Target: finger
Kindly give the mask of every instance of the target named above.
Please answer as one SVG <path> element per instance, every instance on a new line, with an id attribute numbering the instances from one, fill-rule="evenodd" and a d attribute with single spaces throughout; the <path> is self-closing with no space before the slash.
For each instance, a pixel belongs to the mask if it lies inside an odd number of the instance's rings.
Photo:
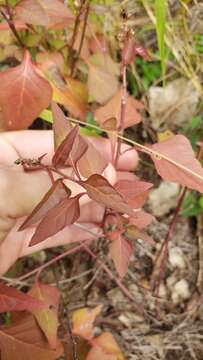
<path id="1" fill-rule="evenodd" d="M 9 158 L 8 153 L 12 152 L 12 160 L 14 161 L 16 157 L 29 158 L 37 158 L 46 153 L 47 155 L 42 161 L 46 163 L 50 163 L 54 152 L 53 130 L 44 131 L 38 130 L 25 130 L 21 131 L 7 132 L 0 134 L 0 147 L 4 145 L 6 151 L 4 153 L 6 156 L 6 160 L 3 158 L 4 163 Z M 118 170 L 129 171 L 135 169 L 138 163 L 139 158 L 136 150 L 134 149 L 124 152 L 131 147 L 127 145 L 122 143 L 121 153 L 126 152 L 121 155 L 118 162 Z M 112 156 L 111 151 L 111 145 L 109 140 L 101 137 L 87 137 L 88 141 L 90 141 L 105 158 L 107 161 L 111 161 Z M 11 149 L 8 148 L 8 144 L 5 143 L 9 143 Z"/>
<path id="2" fill-rule="evenodd" d="M 126 144 L 122 144 L 121 149 L 121 154 L 118 163 L 118 170 L 126 171 L 130 171 L 135 169 L 137 167 L 138 163 L 139 160 L 137 151 Z M 111 151 L 111 144 L 109 140 L 101 137 L 95 138 L 97 137 L 88 137 L 88 139 L 97 149 L 105 158 L 107 161 L 111 161 L 112 157 Z"/>
<path id="3" fill-rule="evenodd" d="M 8 235 L 5 240 L 0 246 L 0 275 L 5 274 L 9 269 L 16 261 L 19 258 L 47 248 L 68 244 L 75 242 L 79 242 L 84 241 L 89 239 L 92 240 L 99 234 L 100 229 L 96 225 L 92 224 L 85 224 L 87 231 L 83 230 L 85 229 L 78 228 L 74 225 L 67 227 L 63 230 L 52 237 L 47 239 L 43 242 L 32 247 L 28 246 L 35 229 L 28 229 L 24 231 L 20 232 L 17 231 L 19 227 L 25 219 L 19 219 L 16 223 L 13 229 Z"/>
<path id="4" fill-rule="evenodd" d="M 6 151 L 0 158 L 0 163 L 3 159 L 3 163 L 5 163 L 5 157 L 6 155 L 6 160 L 10 162 L 15 160 L 20 157 L 23 158 L 37 158 L 44 154 L 47 154 L 43 161 L 46 164 L 50 164 L 54 151 L 53 131 L 51 130 L 46 131 L 38 130 L 26 130 L 22 131 L 17 131 L 5 132 L 0 134 L 0 148 L 4 147 Z"/>
<path id="5" fill-rule="evenodd" d="M 30 214 L 31 212 L 40 201 L 50 188 L 52 184 L 50 179 L 47 173 L 42 171 L 38 172 L 29 173 L 6 171 L 0 171 L 0 199 L 1 197 L 0 206 L 0 243 L 4 240 L 11 228 L 12 228 L 14 219 Z M 64 181 L 64 182 L 68 187 L 71 191 L 73 196 L 81 192 L 84 192 L 84 189 L 76 183 L 68 180 Z M 91 202 L 88 196 L 83 196 L 80 200 L 81 205 Z"/>

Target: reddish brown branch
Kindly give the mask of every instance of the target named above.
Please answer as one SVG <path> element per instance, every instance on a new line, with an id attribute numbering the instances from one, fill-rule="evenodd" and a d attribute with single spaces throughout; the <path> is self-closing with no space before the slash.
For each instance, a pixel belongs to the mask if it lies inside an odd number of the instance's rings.
<path id="1" fill-rule="evenodd" d="M 153 274 L 152 275 L 151 285 L 157 295 L 159 288 L 160 284 L 163 278 L 164 273 L 167 260 L 168 256 L 168 246 L 169 242 L 171 239 L 176 225 L 181 207 L 187 191 L 187 188 L 183 188 L 183 190 L 174 213 L 172 220 L 169 226 L 168 232 L 166 237 L 156 257 Z"/>
<path id="2" fill-rule="evenodd" d="M 25 43 L 24 45 L 16 29 L 15 25 L 13 21 L 11 12 L 9 6 L 7 10 L 8 11 L 8 15 L 5 14 L 3 10 L 0 10 L 0 12 L 2 16 L 6 21 L 10 29 L 17 40 L 19 44 L 22 48 L 26 48 Z"/>

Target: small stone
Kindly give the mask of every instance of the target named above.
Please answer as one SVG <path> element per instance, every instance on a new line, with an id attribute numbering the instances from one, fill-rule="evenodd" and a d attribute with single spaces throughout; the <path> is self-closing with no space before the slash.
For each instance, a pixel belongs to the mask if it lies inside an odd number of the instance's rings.
<path id="1" fill-rule="evenodd" d="M 175 268 L 184 269 L 186 266 L 185 259 L 184 261 L 184 256 L 182 250 L 178 247 L 174 247 L 169 249 L 169 262 L 173 268 Z"/>
<path id="2" fill-rule="evenodd" d="M 165 215 L 172 209 L 176 207 L 177 203 L 177 199 L 179 192 L 179 187 L 177 184 L 165 181 L 163 181 L 160 186 L 156 189 L 151 191 L 149 197 L 149 205 L 154 215 L 160 217 Z"/>
<path id="3" fill-rule="evenodd" d="M 173 289 L 175 284 L 177 281 L 177 276 L 174 274 L 172 274 L 172 275 L 168 277 L 166 281 L 168 289 L 171 290 Z"/>
<path id="4" fill-rule="evenodd" d="M 162 282 L 159 287 L 159 294 L 158 292 L 159 297 L 164 298 L 168 297 L 167 296 L 167 291 L 166 287 Z"/>
<path id="5" fill-rule="evenodd" d="M 190 296 L 190 292 L 188 283 L 185 279 L 181 279 L 181 280 L 177 282 L 174 286 L 173 292 L 172 295 L 172 300 L 174 304 L 178 304 L 182 302 L 183 300 L 187 300 Z"/>

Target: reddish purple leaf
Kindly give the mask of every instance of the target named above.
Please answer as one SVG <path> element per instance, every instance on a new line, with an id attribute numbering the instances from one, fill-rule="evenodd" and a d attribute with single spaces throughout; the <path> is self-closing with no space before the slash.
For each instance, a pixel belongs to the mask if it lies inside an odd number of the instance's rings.
<path id="1" fill-rule="evenodd" d="M 146 48 L 143 47 L 138 43 L 136 41 L 135 46 L 135 54 L 139 55 L 141 57 L 145 60 L 149 60 L 148 61 L 150 60 L 150 56 Z"/>
<path id="2" fill-rule="evenodd" d="M 153 184 L 151 183 L 146 182 L 138 180 L 121 180 L 116 183 L 115 188 L 118 192 L 122 194 L 122 195 L 129 204 L 131 206 L 135 208 L 141 208 L 144 204 L 148 196 L 149 190 L 152 188 Z"/>
<path id="3" fill-rule="evenodd" d="M 52 110 L 54 121 L 53 125 L 55 150 L 59 147 L 59 145 L 63 142 L 65 138 L 67 138 L 72 129 L 72 126 L 70 122 L 65 116 L 63 112 L 57 104 L 53 102 L 52 105 Z M 77 164 L 77 163 L 86 152 L 88 149 L 88 144 L 87 142 L 83 137 L 78 134 L 73 142 L 72 148 L 69 154 L 69 158 L 66 163 L 68 165 L 72 165 L 72 163 Z"/>
<path id="4" fill-rule="evenodd" d="M 26 310 L 29 311 L 42 309 L 44 306 L 43 302 L 42 302 L 38 299 L 36 299 L 20 291 L 13 287 L 9 287 L 4 284 L 5 283 L 0 283 L 0 313 L 10 311 L 22 311 Z"/>
<path id="5" fill-rule="evenodd" d="M 133 248 L 129 241 L 120 234 L 118 234 L 117 238 L 113 240 L 111 244 L 110 245 L 110 253 L 111 257 L 114 262 L 117 271 L 120 276 L 120 277 L 124 277 L 127 271 L 130 258 L 131 255 L 133 251 Z"/>
<path id="6" fill-rule="evenodd" d="M 30 246 L 37 244 L 50 237 L 54 235 L 63 229 L 67 226 L 72 224 L 79 218 L 80 214 L 79 198 L 83 195 L 80 194 L 72 198 L 68 198 L 62 201 L 57 205 L 53 208 L 49 210 L 37 227 L 35 232 L 30 242 Z"/>
<path id="7" fill-rule="evenodd" d="M 176 135 L 165 141 L 153 145 L 149 148 L 158 153 L 157 155 L 151 154 L 150 155 L 155 165 L 157 171 L 161 177 L 165 180 L 175 182 L 187 187 L 198 191 L 203 193 L 203 168 L 200 163 L 196 158 L 190 143 L 186 137 L 182 135 Z M 173 163 L 167 160 L 172 160 Z M 163 158 L 162 155 L 165 157 L 167 158 Z"/>
<path id="8" fill-rule="evenodd" d="M 23 62 L 19 65 L 13 68 L 11 68 L 0 73 L 0 81 L 1 85 L 0 92 L 0 106 L 2 110 L 5 127 L 10 130 L 16 130 L 23 129 L 29 126 L 40 113 L 43 110 L 50 104 L 52 95 L 52 89 L 49 83 L 42 75 L 35 65 L 32 63 L 30 55 L 26 50 Z"/>
<path id="9" fill-rule="evenodd" d="M 77 125 L 73 128 L 72 128 L 66 137 L 58 147 L 52 159 L 52 164 L 53 162 L 54 167 L 61 167 L 67 164 L 69 156 L 73 147 L 73 145 L 78 135 L 79 130 L 79 126 Z"/>
<path id="10" fill-rule="evenodd" d="M 53 208 L 57 205 L 63 200 L 70 197 L 71 193 L 71 192 L 63 183 L 61 179 L 58 179 L 52 186 L 42 199 L 37 205 L 32 212 L 23 223 L 19 229 L 19 231 L 26 229 L 28 227 L 33 225 L 38 222 L 41 218 L 45 216 L 49 210 Z"/>
<path id="11" fill-rule="evenodd" d="M 73 163 L 74 163 L 75 166 L 78 162 L 88 150 L 88 144 L 84 138 L 81 136 L 79 134 L 75 141 L 73 145 L 72 150 L 70 154 L 69 161 L 70 159 L 70 164 Z"/>
<path id="12" fill-rule="evenodd" d="M 87 192 L 89 197 L 93 200 L 100 203 L 105 206 L 114 210 L 118 212 L 127 214 L 131 216 L 136 216 L 136 214 L 133 210 L 128 204 L 119 192 L 117 192 L 115 188 L 102 176 L 97 174 L 91 176 L 85 181 L 80 184 L 85 188 Z"/>
<path id="13" fill-rule="evenodd" d="M 80 172 L 83 177 L 87 178 L 94 174 L 101 174 L 107 166 L 107 162 L 104 157 L 97 149 L 94 145 L 87 140 L 88 147 L 85 153 L 78 162 L 78 167 Z"/>
<path id="14" fill-rule="evenodd" d="M 136 55 L 140 56 L 141 57 L 146 60 L 150 60 L 150 57 L 147 50 L 143 47 L 131 36 L 130 36 L 126 39 L 122 52 L 122 61 L 123 65 L 127 65 L 132 63 L 133 62 Z"/>
<path id="15" fill-rule="evenodd" d="M 70 122 L 65 116 L 63 112 L 60 108 L 56 103 L 52 102 L 52 110 L 54 122 L 53 123 L 54 139 L 55 147 L 55 151 L 58 147 L 64 140 L 69 134 L 72 129 L 72 126 Z M 79 160 L 83 155 L 84 155 L 88 148 L 88 145 L 86 141 L 83 137 L 78 134 L 78 135 L 73 143 L 72 149 L 69 155 L 69 160 L 67 160 L 67 164 L 68 164 L 72 165 L 72 161 L 75 165 Z"/>
<path id="16" fill-rule="evenodd" d="M 123 65 L 127 65 L 132 63 L 134 60 L 136 54 L 135 49 L 135 39 L 131 36 L 125 40 L 124 46 L 122 50 L 122 61 Z"/>

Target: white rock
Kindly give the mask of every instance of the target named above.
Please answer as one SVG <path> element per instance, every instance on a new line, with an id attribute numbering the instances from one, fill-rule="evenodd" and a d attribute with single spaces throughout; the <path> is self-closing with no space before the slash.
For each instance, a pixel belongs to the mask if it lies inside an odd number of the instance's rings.
<path id="1" fill-rule="evenodd" d="M 185 269 L 184 268 L 186 267 L 186 263 L 185 262 L 183 253 L 181 249 L 182 248 L 177 247 L 173 247 L 169 249 L 169 262 L 173 268 Z"/>
<path id="2" fill-rule="evenodd" d="M 164 298 L 168 297 L 167 296 L 167 291 L 166 287 L 162 282 L 159 287 L 159 294 L 158 292 L 159 297 Z"/>
<path id="3" fill-rule="evenodd" d="M 179 192 L 179 185 L 176 184 L 171 182 L 163 181 L 157 189 L 151 191 L 149 195 L 149 205 L 152 210 L 152 211 L 155 216 L 162 216 L 166 214 L 172 209 L 176 207 L 177 203 L 177 199 Z"/>
<path id="4" fill-rule="evenodd" d="M 173 289 L 175 284 L 177 281 L 177 276 L 173 273 L 172 275 L 168 277 L 166 281 L 168 289 L 171 290 Z"/>
<path id="5" fill-rule="evenodd" d="M 172 296 L 172 300 L 174 304 L 178 304 L 179 303 L 183 300 L 185 300 L 189 298 L 190 296 L 190 292 L 188 283 L 185 279 L 181 279 L 181 280 L 177 282 L 174 286 Z"/>
<path id="6" fill-rule="evenodd" d="M 160 129 L 161 126 L 164 129 L 176 129 L 177 126 L 181 127 L 185 124 L 187 124 L 189 119 L 195 114 L 199 99 L 199 95 L 193 84 L 193 82 L 184 78 L 180 78 L 175 80 L 168 83 L 167 86 L 163 87 L 154 86 L 150 87 L 148 97 L 149 95 L 149 110 L 152 121 L 153 127 L 156 129 Z M 176 43 L 176 51 L 178 47 L 182 47 L 182 42 L 178 42 L 180 43 Z"/>

